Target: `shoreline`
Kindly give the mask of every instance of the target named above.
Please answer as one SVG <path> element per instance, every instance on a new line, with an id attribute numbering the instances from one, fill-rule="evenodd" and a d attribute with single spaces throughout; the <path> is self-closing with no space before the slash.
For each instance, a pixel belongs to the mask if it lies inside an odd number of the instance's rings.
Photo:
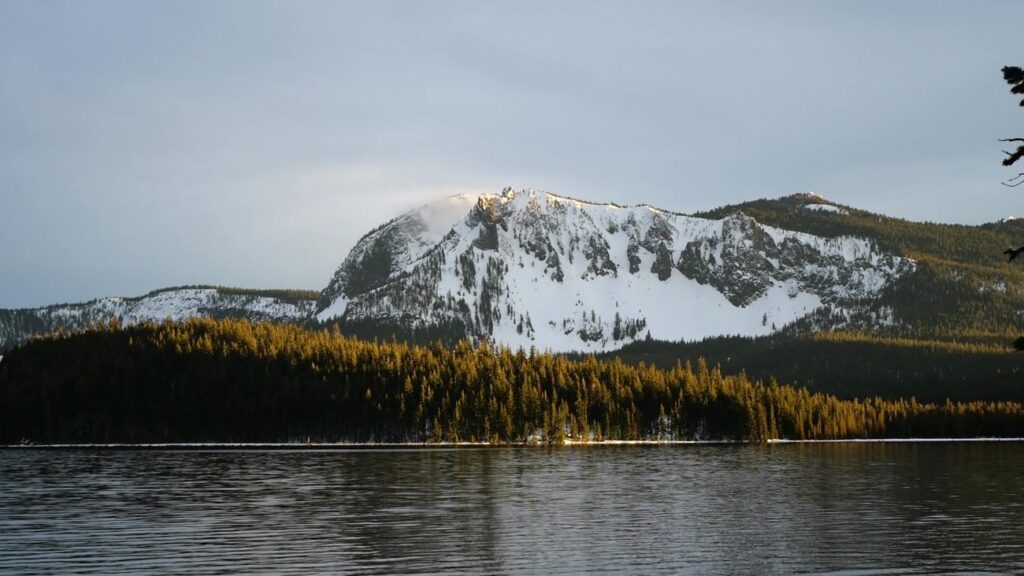
<path id="1" fill-rule="evenodd" d="M 400 450 L 490 449 L 557 447 L 584 447 L 646 446 L 650 447 L 667 446 L 782 445 L 809 444 L 872 444 L 891 443 L 908 444 L 917 443 L 928 444 L 951 443 L 1024 443 L 1024 437 L 975 437 L 919 438 L 909 437 L 905 438 L 875 438 L 811 440 L 771 439 L 761 442 L 729 440 L 613 440 L 593 442 L 566 441 L 560 444 L 550 444 L 535 442 L 495 444 L 484 442 L 390 443 L 361 443 L 290 443 L 286 442 L 264 443 L 234 443 L 230 442 L 188 443 L 101 443 L 17 444 L 0 445 L 0 450 L 52 450 L 141 451 L 289 451 L 310 450 L 315 451 Z"/>

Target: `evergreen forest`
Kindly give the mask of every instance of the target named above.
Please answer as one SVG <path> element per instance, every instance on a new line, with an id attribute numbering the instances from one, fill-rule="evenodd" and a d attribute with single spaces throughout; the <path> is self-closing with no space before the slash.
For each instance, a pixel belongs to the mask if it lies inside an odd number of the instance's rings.
<path id="1" fill-rule="evenodd" d="M 846 398 L 879 396 L 890 399 L 915 397 L 920 400 L 931 402 L 983 400 L 1024 402 L 1024 353 L 1013 350 L 1011 335 L 959 340 L 911 338 L 873 334 L 859 331 L 825 331 L 798 336 L 782 333 L 759 337 L 716 337 L 694 342 L 637 341 L 618 350 L 598 355 L 603 359 L 617 358 L 630 364 L 646 363 L 670 370 L 679 361 L 695 363 L 703 357 L 709 365 L 719 365 L 726 374 L 745 370 L 750 378 L 766 381 L 773 377 L 780 382 Z"/>
<path id="2" fill-rule="evenodd" d="M 148 323 L 124 328 L 116 321 L 76 334 L 58 334 L 36 338 L 9 351 L 0 362 L 0 443 L 312 442 L 443 442 L 530 443 L 596 442 L 604 440 L 734 440 L 1024 436 L 1024 404 L 1009 400 L 924 402 L 913 398 L 845 398 L 748 377 L 743 371 L 730 375 L 700 359 L 665 367 L 588 356 L 577 358 L 459 342 L 453 346 L 358 340 L 341 334 L 337 328 L 316 330 L 233 319 L 195 319 L 180 323 Z"/>

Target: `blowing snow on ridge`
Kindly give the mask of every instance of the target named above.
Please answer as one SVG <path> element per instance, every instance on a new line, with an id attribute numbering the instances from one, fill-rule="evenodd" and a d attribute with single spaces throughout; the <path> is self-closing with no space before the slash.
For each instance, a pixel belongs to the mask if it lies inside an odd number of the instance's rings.
<path id="1" fill-rule="evenodd" d="M 517 192 L 508 187 L 501 193 L 447 198 L 405 214 L 366 234 L 350 252 L 317 302 L 317 320 L 390 326 L 400 330 L 443 330 L 478 339 L 486 338 L 505 345 L 565 351 L 606 351 L 637 339 L 688 340 L 725 334 L 765 335 L 826 306 L 834 312 L 874 299 L 888 283 L 914 270 L 914 261 L 878 251 L 870 241 L 852 237 L 824 238 L 762 225 L 740 211 L 718 220 L 683 215 L 650 207 L 592 203 L 532 190 Z"/>

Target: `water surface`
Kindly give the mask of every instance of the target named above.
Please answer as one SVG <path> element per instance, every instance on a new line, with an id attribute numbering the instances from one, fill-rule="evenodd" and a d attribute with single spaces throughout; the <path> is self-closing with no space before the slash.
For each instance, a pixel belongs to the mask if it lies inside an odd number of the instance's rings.
<path id="1" fill-rule="evenodd" d="M 0 573 L 126 573 L 510 573 L 842 573 L 1024 572 L 1024 443 L 934 443 L 930 444 L 806 444 L 755 446 L 691 446 L 319 451 L 0 451 Z"/>

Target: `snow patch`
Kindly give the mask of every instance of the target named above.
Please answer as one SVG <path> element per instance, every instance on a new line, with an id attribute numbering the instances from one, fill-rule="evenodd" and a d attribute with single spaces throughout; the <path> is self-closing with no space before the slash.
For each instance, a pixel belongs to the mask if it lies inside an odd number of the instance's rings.
<path id="1" fill-rule="evenodd" d="M 803 206 L 805 210 L 817 212 L 827 212 L 845 215 L 849 213 L 846 209 L 836 206 L 828 204 L 808 204 Z"/>

